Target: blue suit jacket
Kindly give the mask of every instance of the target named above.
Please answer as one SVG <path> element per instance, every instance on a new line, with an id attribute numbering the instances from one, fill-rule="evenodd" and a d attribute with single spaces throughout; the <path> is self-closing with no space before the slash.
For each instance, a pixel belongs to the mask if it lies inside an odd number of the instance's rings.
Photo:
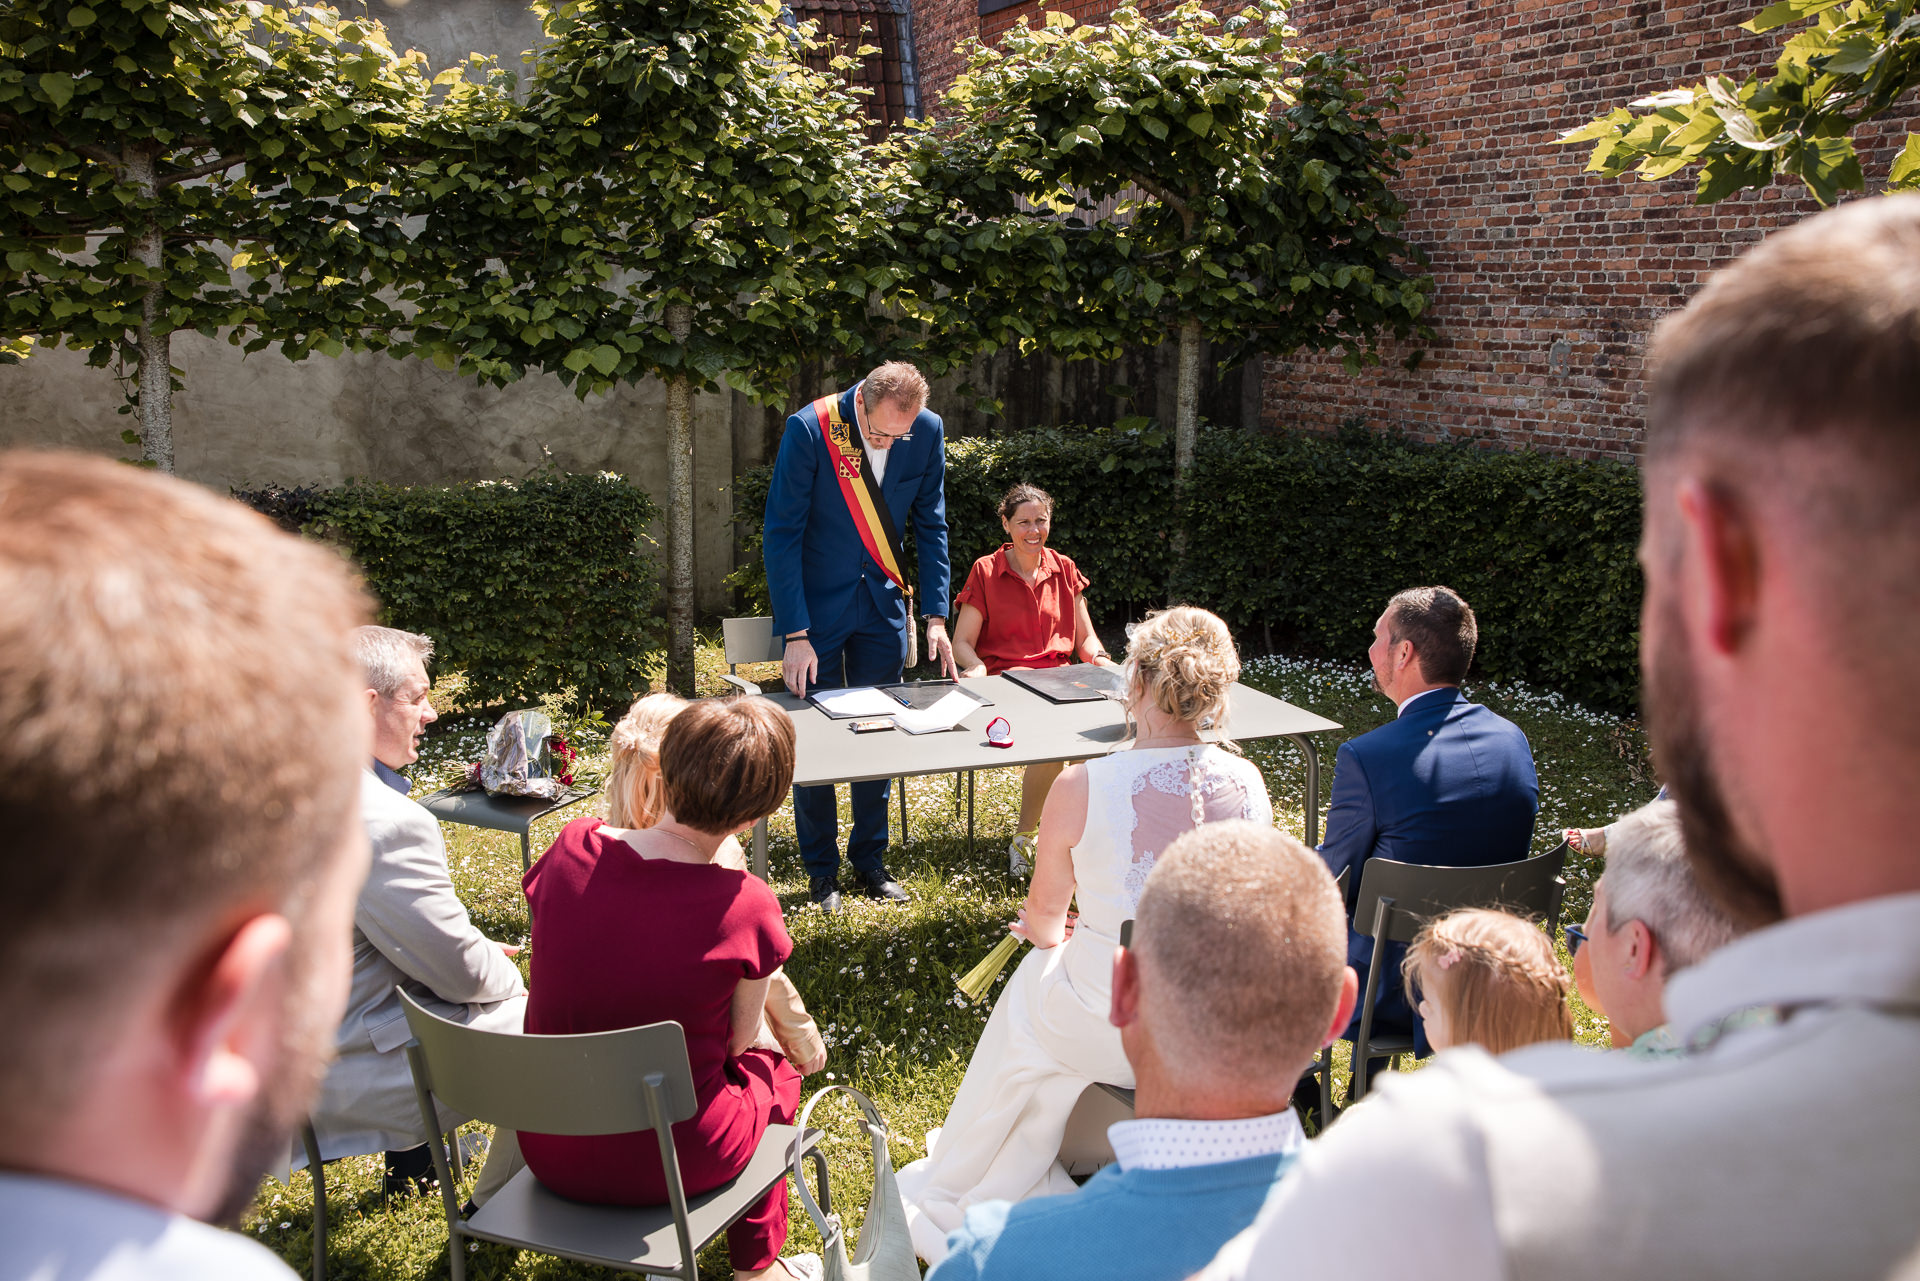
<path id="1" fill-rule="evenodd" d="M 1538 806 L 1538 782 L 1528 740 L 1518 727 L 1483 706 L 1469 702 L 1458 689 L 1442 689 L 1420 696 L 1395 721 L 1343 743 L 1338 750 L 1326 831 L 1320 852 L 1334 875 L 1349 867 L 1348 907 L 1357 895 L 1366 860 L 1377 856 L 1412 864 L 1439 866 L 1483 866 L 1527 858 Z M 1372 959 L 1371 922 L 1354 921 L 1349 940 L 1349 963 L 1361 969 Z M 1398 991 L 1397 955 L 1389 959 L 1395 970 L 1382 978 Z"/>
<path id="2" fill-rule="evenodd" d="M 962 1227 L 948 1235 L 949 1255 L 929 1272 L 926 1281 L 1182 1281 L 1204 1267 L 1227 1241 L 1253 1223 L 1268 1196 L 1295 1159 L 1292 1152 L 1174 1170 L 1104 1168 L 1076 1192 L 1013 1203 L 992 1200 L 967 1209 Z"/>
<path id="3" fill-rule="evenodd" d="M 905 597 L 867 552 L 828 462 L 818 417 L 811 403 L 787 419 L 766 502 L 763 553 L 777 634 L 808 630 L 825 639 L 842 619 L 858 590 L 868 590 L 880 615 L 905 623 Z M 890 446 L 881 492 L 903 541 L 911 535 L 918 554 L 917 606 L 922 615 L 947 615 L 950 577 L 944 497 L 944 444 L 942 419 L 924 408 L 905 437 Z M 840 394 L 841 415 L 850 426 L 856 422 L 853 399 L 857 386 Z"/>

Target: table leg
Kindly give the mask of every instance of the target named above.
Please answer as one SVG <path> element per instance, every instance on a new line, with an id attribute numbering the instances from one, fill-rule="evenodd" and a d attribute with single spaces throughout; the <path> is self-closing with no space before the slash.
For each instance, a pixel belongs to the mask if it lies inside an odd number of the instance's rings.
<path id="1" fill-rule="evenodd" d="M 899 845 L 904 848 L 908 838 L 907 798 L 905 783 L 905 777 L 894 780 L 899 795 L 900 825 Z"/>
<path id="2" fill-rule="evenodd" d="M 967 773 L 967 853 L 972 856 L 975 846 L 975 772 L 970 770 Z"/>
<path id="3" fill-rule="evenodd" d="M 1317 846 L 1319 838 L 1319 768 L 1317 752 L 1310 734 L 1293 734 L 1286 736 L 1302 754 L 1305 766 L 1306 780 L 1304 795 L 1303 817 L 1305 842 L 1309 847 Z"/>
<path id="4" fill-rule="evenodd" d="M 521 832 L 520 837 L 523 868 L 523 874 L 530 870 L 531 862 L 530 831 Z"/>
<path id="5" fill-rule="evenodd" d="M 764 881 L 768 873 L 768 857 L 767 853 L 768 833 L 768 820 L 764 817 L 754 823 L 752 831 L 752 866 L 754 874 Z"/>

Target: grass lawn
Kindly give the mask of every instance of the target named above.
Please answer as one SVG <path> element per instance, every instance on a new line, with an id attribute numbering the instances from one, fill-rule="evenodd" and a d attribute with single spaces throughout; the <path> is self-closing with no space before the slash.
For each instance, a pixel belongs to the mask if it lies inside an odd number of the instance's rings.
<path id="1" fill-rule="evenodd" d="M 875 1100 L 893 1131 L 895 1165 L 924 1155 L 924 1133 L 940 1124 L 989 1010 L 960 999 L 952 983 L 995 943 L 1024 895 L 1007 874 L 1004 849 L 1018 815 L 1018 773 L 985 772 L 978 777 L 978 850 L 967 852 L 964 814 L 956 815 L 950 779 L 930 778 L 909 781 L 910 838 L 890 854 L 889 867 L 915 897 L 909 906 L 881 907 L 850 897 L 848 911 L 831 918 L 809 909 L 789 808 L 771 822 L 770 867 L 797 948 L 787 968 L 827 1037 L 830 1062 L 820 1078 L 856 1085 Z M 1550 849 L 1565 826 L 1595 826 L 1653 797 L 1643 734 L 1633 723 L 1587 711 L 1555 695 L 1516 685 L 1469 684 L 1468 693 L 1521 725 L 1531 741 L 1541 779 L 1542 805 L 1533 848 Z M 447 1241 L 438 1198 L 409 1199 L 382 1207 L 378 1156 L 340 1160 L 329 1166 L 329 1277 L 399 1278 L 445 1275 Z M 1320 743 L 1323 808 L 1339 740 L 1382 724 L 1393 712 L 1359 666 L 1264 657 L 1247 663 L 1245 682 L 1347 726 Z M 448 849 L 455 884 L 482 930 L 495 939 L 525 942 L 529 929 L 515 837 L 449 826 Z M 276 1250 L 304 1275 L 310 1263 L 312 1196 L 304 1172 L 287 1185 L 268 1180 L 242 1230 Z M 825 1112 L 835 1200 L 850 1224 L 857 1221 L 871 1186 L 866 1144 L 845 1104 Z M 1301 833 L 1304 769 L 1296 750 L 1284 743 L 1259 743 L 1247 749 L 1267 777 L 1279 826 Z M 424 793 L 444 769 L 478 757 L 488 720 L 450 715 L 437 726 L 415 776 Z M 599 1269 L 483 1245 L 469 1256 L 469 1275 L 478 1278 L 569 1278 L 613 1275 Z M 1578 859 L 1569 868 L 1565 920 L 1585 917 L 1594 867 Z M 818 1248 L 819 1238 L 796 1199 L 790 1199 L 793 1230 L 787 1252 Z M 1575 1001 L 1581 1041 L 1605 1044 L 1605 1022 Z M 718 650 L 703 647 L 701 692 L 720 692 Z M 702 1254 L 702 1277 L 729 1276 L 723 1241 Z M 566 818 L 589 812 L 583 806 L 536 827 L 534 849 L 544 848 Z"/>

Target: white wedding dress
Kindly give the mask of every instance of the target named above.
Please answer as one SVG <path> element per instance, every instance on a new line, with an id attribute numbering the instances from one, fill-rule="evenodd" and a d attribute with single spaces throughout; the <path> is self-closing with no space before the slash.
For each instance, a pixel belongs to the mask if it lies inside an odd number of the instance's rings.
<path id="1" fill-rule="evenodd" d="M 1271 804 L 1257 766 L 1212 745 L 1124 751 L 1087 761 L 1088 813 L 1082 839 L 1071 849 L 1080 917 L 1074 935 L 1056 948 L 1028 950 L 997 1002 L 942 1127 L 927 1134 L 929 1156 L 903 1168 L 898 1176 L 916 1251 L 931 1264 L 944 1259 L 946 1238 L 973 1204 L 1071 1192 L 1076 1187 L 1057 1160 L 1068 1116 L 1089 1083 L 1134 1084 L 1117 1029 L 1108 1022 L 1112 957 L 1122 922 L 1131 918 L 1155 858 L 1178 835 L 1202 823 L 1236 818 L 1272 823 Z"/>

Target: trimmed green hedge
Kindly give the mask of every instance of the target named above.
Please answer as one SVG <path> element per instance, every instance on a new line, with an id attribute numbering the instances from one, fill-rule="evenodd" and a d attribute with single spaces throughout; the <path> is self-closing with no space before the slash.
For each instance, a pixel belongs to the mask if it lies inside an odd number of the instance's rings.
<path id="1" fill-rule="evenodd" d="M 1401 587 L 1444 582 L 1474 605 L 1480 626 L 1477 677 L 1527 679 L 1594 706 L 1629 711 L 1637 702 L 1639 478 L 1632 466 L 1462 445 L 1425 446 L 1357 429 L 1332 437 L 1210 429 L 1200 436 L 1192 494 L 1192 554 L 1174 586 L 1175 596 L 1214 609 L 1240 632 L 1243 646 L 1360 659 L 1384 602 Z M 1171 443 L 1164 432 L 1136 424 L 1128 430 L 1051 429 L 950 442 L 947 499 L 956 587 L 973 560 L 1005 541 L 993 509 L 1001 492 L 1020 480 L 1038 484 L 1056 497 L 1052 546 L 1075 559 L 1090 578 L 1096 617 L 1139 613 L 1165 600 L 1170 572 Z M 743 478 L 735 493 L 746 559 L 734 579 L 750 607 L 765 609 L 758 533 L 767 477 L 763 471 Z"/>
<path id="2" fill-rule="evenodd" d="M 658 572 L 647 531 L 658 510 L 647 494 L 616 475 L 548 473 L 526 479 L 433 486 L 399 486 L 358 482 L 327 490 L 259 491 L 235 495 L 289 526 L 342 545 L 358 565 L 380 603 L 381 622 L 434 637 L 437 665 L 464 670 L 466 699 L 483 703 L 530 702 L 569 685 L 587 707 L 620 708 L 647 683 L 641 668 L 649 651 L 660 645 Z"/>

